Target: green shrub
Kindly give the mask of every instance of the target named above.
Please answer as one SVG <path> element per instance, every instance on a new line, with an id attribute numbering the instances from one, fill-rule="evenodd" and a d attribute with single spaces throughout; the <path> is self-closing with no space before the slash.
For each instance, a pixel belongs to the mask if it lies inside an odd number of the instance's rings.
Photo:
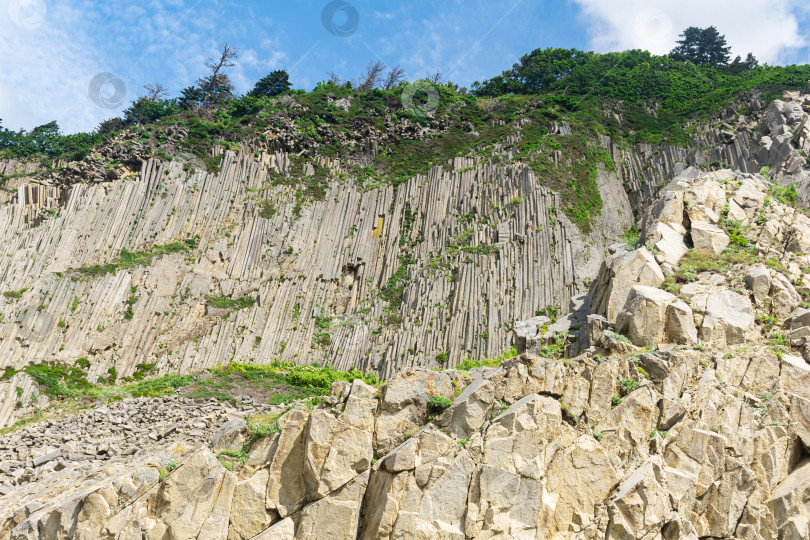
<path id="1" fill-rule="evenodd" d="M 435 395 L 429 399 L 427 408 L 429 414 L 433 415 L 437 415 L 442 413 L 452 405 L 453 401 L 447 397 Z"/>

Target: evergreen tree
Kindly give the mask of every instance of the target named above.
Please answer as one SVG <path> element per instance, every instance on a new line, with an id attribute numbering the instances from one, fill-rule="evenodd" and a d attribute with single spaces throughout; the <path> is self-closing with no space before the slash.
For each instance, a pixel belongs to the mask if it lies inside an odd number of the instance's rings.
<path id="1" fill-rule="evenodd" d="M 726 38 L 713 26 L 703 29 L 696 27 L 688 27 L 681 35 L 682 39 L 677 41 L 677 46 L 671 51 L 669 56 L 678 60 L 691 62 L 698 65 L 709 65 L 715 67 L 723 67 L 728 65 L 730 57 L 730 48 L 726 43 Z"/>
<path id="2" fill-rule="evenodd" d="M 201 89 L 195 86 L 185 88 L 181 92 L 181 96 L 178 100 L 179 106 L 184 109 L 189 110 L 195 109 L 196 107 L 201 106 L 205 97 L 205 92 Z"/>
<path id="3" fill-rule="evenodd" d="M 290 89 L 291 87 L 288 73 L 284 70 L 275 70 L 258 81 L 248 95 L 252 97 L 271 97 L 276 96 Z"/>

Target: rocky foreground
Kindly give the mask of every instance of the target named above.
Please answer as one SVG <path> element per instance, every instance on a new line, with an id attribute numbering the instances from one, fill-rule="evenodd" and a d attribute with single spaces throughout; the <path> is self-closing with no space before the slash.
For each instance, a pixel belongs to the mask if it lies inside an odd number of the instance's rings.
<path id="1" fill-rule="evenodd" d="M 722 171 L 707 174 L 690 169 L 667 187 L 644 221 L 637 249 L 616 245 L 578 311 L 556 321 L 541 317 L 515 325 L 521 354 L 494 367 L 438 371 L 415 367 L 398 373 L 382 389 L 360 382 L 336 382 L 322 404 L 297 403 L 273 416 L 273 429 L 258 432 L 235 414 L 205 444 L 184 438 L 155 442 L 159 429 L 146 426 L 141 449 L 108 459 L 70 460 L 70 442 L 80 444 L 96 430 L 108 428 L 109 417 L 92 411 L 72 439 L 50 450 L 17 450 L 24 474 L 6 484 L 0 503 L 0 538 L 160 539 L 427 538 L 804 539 L 810 535 L 810 365 L 807 361 L 810 311 L 801 306 L 810 293 L 810 218 L 790 205 L 791 196 L 758 175 Z M 188 419 L 183 428 L 226 418 L 222 412 Z M 576 357 L 546 358 L 563 346 Z M 3 440 L 25 441 L 26 436 L 12 433 Z M 48 427 L 38 426 L 26 432 L 29 438 Z M 144 406 L 126 401 L 120 408 Z"/>

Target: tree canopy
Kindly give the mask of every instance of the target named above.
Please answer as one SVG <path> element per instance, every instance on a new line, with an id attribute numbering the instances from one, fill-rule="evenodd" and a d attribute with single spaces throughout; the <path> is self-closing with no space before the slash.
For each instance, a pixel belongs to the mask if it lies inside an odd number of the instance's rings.
<path id="1" fill-rule="evenodd" d="M 248 95 L 252 97 L 271 97 L 276 96 L 290 89 L 291 87 L 288 73 L 284 70 L 275 70 L 258 81 Z"/>
<path id="2" fill-rule="evenodd" d="M 669 56 L 678 60 L 689 61 L 697 65 L 707 65 L 715 67 L 724 67 L 729 63 L 730 55 L 730 48 L 726 43 L 725 37 L 713 26 L 704 29 L 692 26 L 687 28 L 681 35 L 681 39 L 676 42 L 677 46 L 671 51 Z"/>

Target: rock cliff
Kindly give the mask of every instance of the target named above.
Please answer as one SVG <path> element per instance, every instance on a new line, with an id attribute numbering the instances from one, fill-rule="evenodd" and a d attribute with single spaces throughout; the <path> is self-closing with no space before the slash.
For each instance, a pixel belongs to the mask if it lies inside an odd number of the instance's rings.
<path id="1" fill-rule="evenodd" d="M 695 127 L 692 147 L 625 145 L 604 135 L 595 142 L 605 154 L 593 170 L 604 209 L 586 229 L 560 211 L 566 203 L 525 163 L 497 159 L 516 155 L 508 145 L 440 163 L 398 185 L 361 189 L 345 162 L 315 154 L 302 162 L 289 136 L 243 144 L 238 150 L 214 149 L 220 171 L 199 172 L 185 159 L 159 159 L 128 131 L 83 161 L 36 174 L 33 166 L 6 162 L 6 204 L 0 207 L 2 297 L 0 301 L 1 421 L 16 427 L 0 437 L 0 538 L 292 539 L 297 538 L 703 538 L 798 539 L 810 536 L 810 224 L 804 205 L 808 95 L 789 93 L 766 107 L 752 97 L 723 112 L 714 123 Z M 278 359 L 290 361 L 244 379 L 289 384 L 299 364 L 320 363 L 378 373 L 385 383 L 332 373 L 327 395 L 274 405 L 246 396 L 170 395 L 205 378 L 182 376 L 153 397 L 120 399 L 111 386 L 118 376 L 140 381 L 161 373 L 193 373 L 234 362 L 267 366 Z M 25 426 L 29 415 L 61 397 L 86 395 L 53 374 L 94 387 L 94 399 L 112 398 L 104 406 Z M 306 201 L 283 180 L 293 175 L 321 181 L 324 196 Z M 555 123 L 550 130 L 570 137 L 570 126 Z M 573 158 L 560 152 L 554 166 L 564 168 Z M 216 378 L 208 390 L 228 386 Z"/>
<path id="2" fill-rule="evenodd" d="M 637 249 L 614 245 L 592 287 L 590 307 L 578 313 L 585 318 L 581 353 L 572 359 L 532 353 L 532 336 L 523 343 L 524 353 L 494 364 L 439 371 L 414 366 L 397 373 L 380 389 L 357 380 L 335 382 L 328 397 L 271 409 L 240 409 L 200 403 L 197 422 L 186 418 L 176 397 L 130 400 L 49 425 L 43 436 L 30 427 L 4 442 L 0 534 L 6 538 L 202 538 L 257 539 L 434 537 L 445 538 L 806 538 L 810 531 L 810 363 L 810 312 L 800 304 L 808 297 L 810 217 L 761 175 L 723 170 L 706 173 L 691 168 L 670 183 L 647 214 Z M 111 444 L 125 419 L 130 432 L 143 434 L 149 447 L 116 453 Z M 137 425 L 169 406 L 181 427 L 200 425 L 196 432 Z M 255 413 L 272 414 L 272 430 L 263 432 L 251 427 Z M 79 453 L 76 425 L 88 426 L 84 438 L 96 441 Z M 230 418 L 201 446 L 189 447 L 223 418 Z M 557 321 L 535 338 L 553 344 Z"/>

